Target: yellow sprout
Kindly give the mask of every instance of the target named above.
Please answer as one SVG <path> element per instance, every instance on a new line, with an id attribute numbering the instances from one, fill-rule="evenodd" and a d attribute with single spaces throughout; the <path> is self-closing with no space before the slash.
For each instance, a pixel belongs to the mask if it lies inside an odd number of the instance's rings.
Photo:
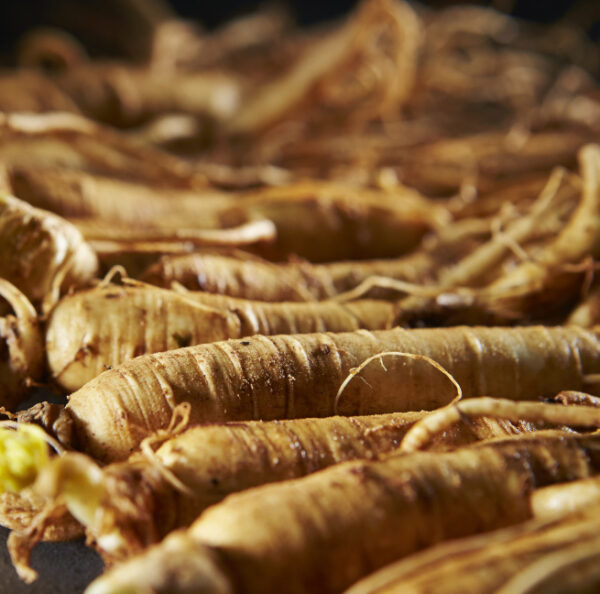
<path id="1" fill-rule="evenodd" d="M 0 492 L 10 491 L 19 492 L 32 484 L 36 479 L 40 470 L 48 463 L 49 456 L 48 449 L 48 437 L 40 426 L 29 424 L 21 424 L 16 426 L 16 430 L 6 427 L 0 427 Z"/>

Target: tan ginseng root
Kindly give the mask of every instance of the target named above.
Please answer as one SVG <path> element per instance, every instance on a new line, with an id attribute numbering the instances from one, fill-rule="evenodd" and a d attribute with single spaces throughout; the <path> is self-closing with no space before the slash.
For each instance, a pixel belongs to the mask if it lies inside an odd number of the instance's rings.
<path id="1" fill-rule="evenodd" d="M 32 383 L 41 380 L 45 366 L 43 340 L 37 314 L 34 308 L 25 296 L 14 285 L 0 277 L 0 298 L 8 303 L 13 312 L 0 318 L 0 407 L 9 410 L 14 410 L 19 403 L 27 397 Z"/>
<path id="2" fill-rule="evenodd" d="M 423 323 L 436 313 L 448 325 L 459 323 L 479 323 L 468 318 L 452 322 L 451 316 L 462 308 L 469 314 L 470 310 L 476 311 L 476 305 L 485 310 L 485 302 L 491 302 L 488 309 L 499 309 L 491 306 L 494 302 L 485 287 L 503 266 L 511 266 L 510 258 L 517 258 L 519 262 L 528 257 L 525 249 L 553 238 L 565 225 L 576 209 L 578 198 L 581 193 L 581 183 L 578 177 L 559 167 L 553 170 L 539 194 L 524 216 L 502 216 L 503 212 L 512 208 L 502 208 L 496 217 L 489 221 L 490 234 L 489 238 L 465 253 L 441 266 L 442 262 L 429 261 L 433 268 L 428 274 L 416 279 L 429 286 L 422 287 L 410 286 L 403 282 L 397 282 L 393 275 L 384 271 L 384 275 L 368 277 L 352 289 L 337 295 L 336 299 L 345 301 L 371 294 L 373 290 L 394 290 L 410 295 L 404 301 L 402 307 L 404 313 L 401 321 L 408 325 L 414 322 Z M 497 314 L 504 321 L 514 321 L 504 311 Z M 421 254 L 417 253 L 406 258 L 406 268 L 410 270 L 411 259 Z M 466 219 L 449 226 L 459 228 L 471 219 Z M 446 242 L 440 240 L 438 248 L 444 248 Z"/>
<path id="3" fill-rule="evenodd" d="M 207 188 L 206 177 L 202 174 L 196 174 L 190 164 L 166 153 L 134 141 L 126 135 L 77 115 L 63 112 L 42 114 L 26 113 L 0 113 L 0 160 L 5 167 L 9 168 L 18 166 L 59 167 L 91 172 L 96 174 L 141 181 L 160 187 Z"/>
<path id="4" fill-rule="evenodd" d="M 158 541 L 175 528 L 188 525 L 206 508 L 224 499 L 228 494 L 259 485 L 303 476 L 336 463 L 356 459 L 371 459 L 395 449 L 410 426 L 424 416 L 425 411 L 356 417 L 335 417 L 266 422 L 241 422 L 191 428 L 177 434 L 185 423 L 185 408 L 181 408 L 173 422 L 173 432 L 162 432 L 146 441 L 141 453 L 135 454 L 125 462 L 112 464 L 101 469 L 87 456 L 73 453 L 33 462 L 39 474 L 33 486 L 14 493 L 7 490 L 0 498 L 0 503 L 5 503 L 1 519 L 2 524 L 14 525 L 11 506 L 19 511 L 19 503 L 32 499 L 63 504 L 80 520 L 102 554 L 110 560 L 129 556 Z M 528 423 L 513 423 L 482 418 L 476 422 L 460 424 L 437 440 L 433 447 L 438 450 L 487 439 L 530 431 L 536 428 Z M 24 518 L 19 528 L 29 530 L 21 536 L 12 538 L 28 551 L 40 538 L 47 540 L 47 530 L 53 526 L 55 533 L 72 522 L 72 516 L 53 514 L 47 522 L 43 516 Z M 0 434 L 3 445 L 20 438 L 24 460 L 29 457 L 25 438 L 7 430 Z M 1 471 L 2 488 L 10 488 L 9 479 L 16 480 L 7 462 Z M 38 502 L 38 514 L 42 507 Z"/>
<path id="5" fill-rule="evenodd" d="M 142 260 L 147 252 L 164 253 L 189 252 L 192 246 L 241 246 L 275 239 L 276 230 L 272 222 L 257 218 L 245 218 L 244 213 L 231 226 L 223 227 L 221 214 L 235 203 L 235 198 L 209 186 L 191 189 L 186 187 L 153 185 L 135 180 L 126 180 L 59 167 L 41 167 L 28 165 L 7 168 L 6 179 L 11 190 L 35 206 L 48 209 L 68 218 L 94 249 L 101 261 L 117 252 L 141 253 Z"/>
<path id="6" fill-rule="evenodd" d="M 565 509 L 553 520 L 533 519 L 518 525 L 488 533 L 441 544 L 392 564 L 364 578 L 347 590 L 346 594 L 431 594 L 441 591 L 448 594 L 513 594 L 588 593 L 596 591 L 600 585 L 599 564 L 600 557 L 599 512 L 598 501 L 574 515 Z M 540 491 L 555 488 L 547 486 Z"/>
<path id="7" fill-rule="evenodd" d="M 473 445 L 450 452 L 420 452 L 407 455 L 391 455 L 379 461 L 361 461 L 344 463 L 300 479 L 259 487 L 234 495 L 204 511 L 188 530 L 176 532 L 143 554 L 112 569 L 88 588 L 88 594 L 154 592 L 247 592 L 333 593 L 343 590 L 362 577 L 395 560 L 445 540 L 471 535 L 522 522 L 530 517 L 529 496 L 533 488 L 590 476 L 600 469 L 598 436 L 573 436 L 563 432 L 540 432 Z"/>
<path id="8" fill-rule="evenodd" d="M 71 224 L 53 213 L 36 208 L 12 196 L 0 196 L 0 276 L 11 282 L 23 292 L 33 304 L 50 306 L 57 298 L 61 288 L 84 284 L 93 278 L 97 270 L 98 262 L 95 254 L 77 229 Z"/>
<path id="9" fill-rule="evenodd" d="M 219 232 L 230 231 L 253 222 L 270 221 L 277 233 L 261 239 L 272 239 L 268 246 L 257 245 L 253 250 L 271 259 L 282 259 L 296 255 L 315 261 L 396 256 L 414 249 L 426 233 L 449 221 L 450 215 L 445 206 L 436 204 L 409 188 L 398 188 L 388 191 L 359 188 L 327 182 L 307 181 L 237 193 L 219 191 L 207 185 L 193 190 L 161 185 L 154 187 L 145 182 L 127 181 L 63 168 L 15 167 L 8 170 L 9 183 L 14 191 L 34 205 L 50 209 L 77 223 L 88 241 L 113 241 L 124 250 L 128 243 L 171 242 L 210 245 L 211 236 L 214 245 L 229 245 L 224 241 L 219 242 Z"/>
<path id="10" fill-rule="evenodd" d="M 405 326 L 422 325 L 490 324 L 515 321 L 514 317 L 489 304 L 485 292 L 452 287 L 484 285 L 491 273 L 506 262 L 508 255 L 522 257 L 524 245 L 548 240 L 572 213 L 580 188 L 579 179 L 559 167 L 552 172 L 546 184 L 526 215 L 515 219 L 513 213 L 501 213 L 489 222 L 464 219 L 441 230 L 434 242 L 429 241 L 418 251 L 399 259 L 363 262 L 338 262 L 319 266 L 306 263 L 278 265 L 245 259 L 237 261 L 220 256 L 194 254 L 164 259 L 149 269 L 143 277 L 162 285 L 179 277 L 190 286 L 217 292 L 264 294 L 273 298 L 295 290 L 295 299 L 332 297 L 345 303 L 369 295 L 390 298 L 400 292 L 410 295 L 400 305 L 396 322 Z M 272 287 L 272 293 L 265 290 L 264 285 Z M 482 241 L 484 227 L 488 236 Z M 433 285 L 417 286 L 415 282 Z"/>
<path id="11" fill-rule="evenodd" d="M 170 288 L 173 282 L 177 282 L 189 289 L 263 301 L 309 301 L 327 299 L 355 288 L 365 280 L 374 276 L 392 278 L 412 282 L 424 282 L 435 277 L 436 269 L 443 269 L 475 249 L 491 237 L 491 225 L 488 220 L 470 219 L 448 224 L 438 229 L 435 236 L 427 236 L 417 250 L 399 258 L 375 260 L 341 261 L 318 264 L 302 261 L 273 263 L 239 250 L 232 253 L 192 253 L 164 256 L 145 270 L 139 279 L 155 285 Z"/>
<path id="12" fill-rule="evenodd" d="M 64 414 L 73 420 L 76 448 L 104 461 L 123 460 L 150 433 L 168 426 L 175 406 L 183 401 L 191 404 L 191 423 L 329 416 L 333 414 L 353 415 L 432 409 L 447 404 L 454 395 L 455 389 L 444 375 L 431 370 L 431 365 L 420 359 L 427 357 L 443 367 L 459 384 L 465 397 L 471 398 L 482 394 L 518 400 L 552 396 L 563 389 L 592 390 L 600 364 L 600 340 L 594 332 L 574 327 L 482 328 L 458 328 L 373 331 L 362 330 L 346 333 L 257 336 L 202 345 L 138 357 L 102 373 L 70 396 Z M 351 371 L 376 354 L 380 356 L 372 361 L 340 391 L 341 384 Z M 396 356 L 380 355 L 391 350 Z"/>
<path id="13" fill-rule="evenodd" d="M 263 335 L 353 331 L 360 329 L 379 330 L 393 327 L 398 308 L 395 303 L 370 300 L 359 300 L 345 304 L 327 301 L 311 303 L 268 303 L 226 297 L 198 292 L 178 292 L 162 289 L 124 278 L 119 285 L 110 283 L 109 276 L 99 286 L 71 294 L 63 298 L 49 314 L 45 332 L 48 366 L 54 381 L 65 390 L 74 391 L 106 369 L 143 354 L 161 352 L 183 347 L 259 334 Z"/>
<path id="14" fill-rule="evenodd" d="M 219 254 L 197 253 L 165 256 L 146 270 L 140 279 L 159 286 L 170 287 L 172 282 L 177 281 L 190 289 L 266 301 L 303 301 L 332 298 L 346 292 L 345 300 L 355 294 L 371 295 L 374 290 L 386 291 L 382 278 L 419 283 L 434 283 L 437 288 L 481 284 L 483 279 L 519 246 L 533 240 L 540 241 L 555 233 L 562 223 L 557 214 L 570 209 L 580 191 L 580 182 L 576 176 L 567 174 L 564 169 L 557 168 L 552 173 L 526 215 L 515 219 L 513 213 L 502 208 L 492 220 L 464 219 L 438 229 L 437 235 L 426 239 L 417 251 L 400 258 L 381 260 L 336 262 L 317 264 L 306 262 L 274 263 L 252 258 L 247 254 L 238 252 L 235 257 Z M 395 282 L 392 288 L 410 290 L 408 286 Z"/>

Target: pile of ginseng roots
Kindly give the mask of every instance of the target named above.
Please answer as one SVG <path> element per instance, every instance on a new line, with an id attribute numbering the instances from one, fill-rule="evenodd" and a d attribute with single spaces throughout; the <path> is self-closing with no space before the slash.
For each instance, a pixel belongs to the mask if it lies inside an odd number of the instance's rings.
<path id="1" fill-rule="evenodd" d="M 434 11 L 395 0 L 365 0 L 343 20 L 310 29 L 296 27 L 284 12 L 266 9 L 209 33 L 183 20 L 157 0 L 141 40 L 131 33 L 129 58 L 91 59 L 83 41 L 59 29 L 33 30 L 19 43 L 15 68 L 0 73 L 0 469 L 0 523 L 12 530 L 7 544 L 18 575 L 26 581 L 45 580 L 30 565 L 30 551 L 40 540 L 59 541 L 82 537 L 103 556 L 107 571 L 88 586 L 87 594 L 192 594 L 447 592 L 474 593 L 590 592 L 600 589 L 600 412 L 600 94 L 597 49 L 582 32 L 562 22 L 538 27 L 474 5 Z"/>

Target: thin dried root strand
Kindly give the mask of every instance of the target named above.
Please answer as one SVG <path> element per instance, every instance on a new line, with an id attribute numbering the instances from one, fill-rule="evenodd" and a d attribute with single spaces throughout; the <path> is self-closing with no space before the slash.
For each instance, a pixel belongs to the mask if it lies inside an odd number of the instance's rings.
<path id="1" fill-rule="evenodd" d="M 384 370 L 388 371 L 383 362 L 383 357 L 388 356 L 393 356 L 416 360 L 422 360 L 428 363 L 447 377 L 456 389 L 457 396 L 448 404 L 452 404 L 462 399 L 462 389 L 454 377 L 442 366 L 434 360 L 427 356 L 411 353 L 395 351 L 385 351 L 387 352 L 378 353 L 367 358 L 357 367 L 350 372 L 341 385 L 336 395 L 334 402 L 334 414 L 338 414 L 339 402 L 345 389 L 349 383 L 354 377 L 359 375 L 362 370 L 374 360 L 379 360 Z"/>
<path id="2" fill-rule="evenodd" d="M 502 221 L 498 218 L 493 220 L 491 225 L 492 241 L 497 241 L 503 244 L 521 261 L 530 261 L 530 256 L 513 237 L 508 233 L 502 229 Z"/>
<path id="3" fill-rule="evenodd" d="M 170 439 L 184 431 L 188 427 L 191 411 L 191 406 L 189 402 L 184 402 L 174 407 L 171 420 L 169 426 L 165 429 L 161 429 L 152 435 L 144 439 L 140 445 L 140 451 L 148 461 L 161 475 L 165 480 L 178 490 L 188 496 L 193 496 L 193 491 L 179 479 L 175 475 L 172 471 L 167 468 L 157 455 L 153 446 Z"/>
<path id="4" fill-rule="evenodd" d="M 443 292 L 443 289 L 433 286 L 424 286 L 413 283 L 387 277 L 379 276 L 370 276 L 354 288 L 331 298 L 333 301 L 350 301 L 363 298 L 373 289 L 387 289 L 410 295 L 422 297 L 434 297 Z"/>
<path id="5" fill-rule="evenodd" d="M 33 583 L 38 577 L 38 573 L 30 565 L 30 558 L 32 549 L 37 543 L 41 541 L 46 528 L 57 514 L 62 515 L 61 505 L 51 500 L 35 518 L 30 527 L 22 533 L 13 530 L 9 536 L 7 545 L 11 559 L 17 573 L 22 580 L 29 584 Z"/>
<path id="6" fill-rule="evenodd" d="M 591 428 L 600 427 L 600 410 L 594 407 L 582 406 L 569 406 L 539 402 L 517 402 L 510 400 L 487 397 L 482 397 L 451 404 L 432 413 L 415 424 L 407 433 L 400 446 L 400 450 L 404 452 L 412 452 L 422 449 L 430 440 L 436 434 L 446 430 L 454 424 L 465 417 L 471 417 L 484 416 L 503 419 L 513 422 L 524 421 L 567 425 Z"/>
<path id="7" fill-rule="evenodd" d="M 127 271 L 124 266 L 120 265 L 113 265 L 103 278 L 98 285 L 100 288 L 104 288 L 116 282 L 115 280 L 118 275 L 120 282 L 130 278 L 129 277 Z"/>
<path id="8" fill-rule="evenodd" d="M 0 415 L 4 415 L 9 418 L 8 419 L 12 421 L 17 419 L 18 418 L 17 414 L 13 413 L 7 409 L 3 406 L 0 406 Z"/>
<path id="9" fill-rule="evenodd" d="M 137 231 L 128 229 L 125 239 L 121 230 L 114 231 L 104 228 L 99 233 L 91 229 L 85 233 L 87 241 L 99 251 L 106 253 L 119 252 L 125 250 L 135 252 L 150 252 L 163 251 L 167 253 L 189 252 L 192 246 L 244 246 L 273 241 L 276 237 L 277 231 L 275 224 L 269 219 L 260 219 L 246 222 L 234 227 L 214 229 L 210 228 L 144 229 Z"/>

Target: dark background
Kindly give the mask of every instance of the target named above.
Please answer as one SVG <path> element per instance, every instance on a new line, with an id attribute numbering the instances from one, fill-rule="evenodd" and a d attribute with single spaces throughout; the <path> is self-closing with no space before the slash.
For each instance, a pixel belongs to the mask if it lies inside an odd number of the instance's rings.
<path id="1" fill-rule="evenodd" d="M 10 57 L 18 41 L 24 33 L 34 27 L 51 26 L 63 28 L 82 41 L 92 56 L 125 56 L 121 40 L 126 32 L 135 30 L 140 24 L 132 14 L 169 4 L 182 16 L 200 22 L 206 29 L 212 29 L 237 16 L 250 13 L 265 5 L 264 0 L 220 0 L 214 1 L 186 0 L 0 0 L 0 53 L 5 64 L 10 62 Z M 449 0 L 424 0 L 422 4 L 439 7 L 468 3 L 494 7 L 512 15 L 540 22 L 568 21 L 584 29 L 595 40 L 600 39 L 600 0 L 491 0 L 475 2 L 460 2 Z M 356 4 L 357 0 L 271 0 L 271 4 L 280 4 L 287 7 L 298 23 L 307 25 L 337 17 L 346 13 Z"/>

